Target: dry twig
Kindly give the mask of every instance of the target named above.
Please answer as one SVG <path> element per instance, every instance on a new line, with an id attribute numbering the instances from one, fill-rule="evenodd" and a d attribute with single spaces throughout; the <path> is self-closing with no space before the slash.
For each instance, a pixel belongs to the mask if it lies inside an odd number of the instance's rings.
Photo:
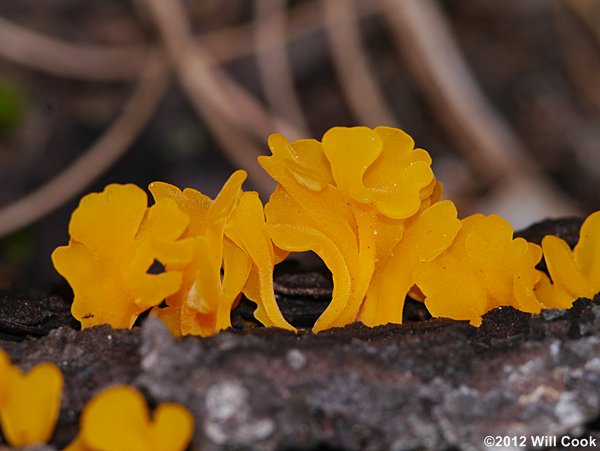
<path id="1" fill-rule="evenodd" d="M 523 170 L 528 164 L 523 161 L 522 146 L 502 118 L 498 116 L 481 91 L 465 62 L 445 20 L 432 1 L 426 0 L 417 2 L 401 0 L 384 0 L 384 5 L 387 11 L 386 17 L 394 33 L 416 81 L 424 92 L 438 116 L 474 168 L 496 178 L 503 177 L 512 172 L 515 166 Z"/>
<path id="2" fill-rule="evenodd" d="M 337 75 L 346 98 L 354 114 L 362 124 L 373 127 L 379 125 L 397 126 L 397 121 L 387 106 L 372 72 L 369 67 L 366 51 L 362 43 L 358 24 L 359 20 L 354 0 L 322 0 L 321 4 L 324 12 L 325 25 L 329 38 Z"/>
<path id="3" fill-rule="evenodd" d="M 0 55 L 4 58 L 27 67 L 60 77 L 99 81 L 134 80 L 140 76 L 140 72 L 151 50 L 141 47 L 133 47 L 111 48 L 102 46 L 70 44 L 28 29 L 0 17 Z"/>
<path id="4" fill-rule="evenodd" d="M 0 56 L 8 60 L 32 69 L 60 77 L 104 82 L 136 80 L 139 76 L 148 53 L 156 51 L 148 46 L 131 46 L 114 48 L 106 46 L 70 43 L 26 28 L 1 17 L 0 20 Z M 198 40 L 211 55 L 215 63 L 221 63 L 250 55 L 255 51 L 252 37 L 255 27 L 272 27 L 271 22 L 277 18 L 269 16 L 254 24 L 245 24 L 217 30 L 202 35 Z M 300 4 L 289 12 L 288 43 L 303 39 L 319 31 L 321 27 L 319 19 L 320 12 L 318 2 Z M 361 18 L 377 13 L 376 3 L 363 0 L 364 4 L 360 11 Z"/>
<path id="5" fill-rule="evenodd" d="M 595 0 L 564 0 L 560 2 L 564 4 L 576 14 L 587 27 L 591 33 L 595 36 L 596 40 L 600 43 L 600 27 L 598 26 L 600 22 L 600 4 Z"/>
<path id="6" fill-rule="evenodd" d="M 169 71 L 161 62 L 162 58 L 158 55 L 151 55 L 148 59 L 137 87 L 125 105 L 121 114 L 99 139 L 74 162 L 60 174 L 32 193 L 0 209 L 0 237 L 34 222 L 65 203 L 81 191 L 91 182 L 102 174 L 125 153 L 144 128 L 158 107 L 169 85 Z"/>
<path id="7" fill-rule="evenodd" d="M 272 183 L 258 165 L 256 158 L 261 152 L 251 139 L 249 133 L 255 132 L 264 138 L 273 130 L 278 128 L 275 122 L 249 94 L 235 83 L 215 65 L 208 54 L 195 44 L 182 6 L 179 1 L 164 2 L 160 0 L 145 0 L 163 38 L 165 47 L 178 74 L 179 81 L 191 100 L 194 107 L 214 133 L 223 146 L 223 151 L 234 164 L 247 170 L 251 180 L 259 191 L 266 193 L 272 188 Z M 288 126 L 280 125 L 284 130 Z"/>
<path id="8" fill-rule="evenodd" d="M 261 83 L 267 99 L 273 112 L 287 119 L 294 124 L 302 136 L 308 136 L 306 120 L 294 84 L 293 74 L 287 51 L 286 23 L 287 19 L 286 8 L 286 0 L 255 0 L 255 30 L 254 39 L 257 62 L 261 77 Z"/>
<path id="9" fill-rule="evenodd" d="M 588 107 L 596 114 L 600 111 L 600 53 L 597 48 L 600 43 L 600 34 L 595 33 L 595 29 L 583 14 L 581 3 L 571 2 L 556 2 L 554 6 L 554 17 L 559 39 L 559 48 L 569 76 L 582 104 Z M 581 28 L 581 22 L 588 25 Z M 590 31 L 589 36 L 584 30 Z M 590 38 L 597 38 L 598 42 Z M 579 8 L 574 7 L 579 4 Z"/>
<path id="10" fill-rule="evenodd" d="M 567 199 L 550 180 L 546 179 L 535 162 L 528 156 L 524 146 L 505 120 L 499 115 L 488 101 L 469 69 L 443 16 L 436 4 L 430 0 L 384 0 L 385 16 L 392 30 L 413 74 L 447 132 L 455 141 L 476 174 L 486 173 L 492 182 L 496 182 L 495 202 L 498 206 L 497 211 L 502 213 L 503 207 L 515 208 L 514 200 L 526 204 L 523 196 L 537 197 L 542 208 L 538 213 L 542 217 L 549 214 L 572 214 L 577 211 L 572 199 Z M 513 197 L 522 189 L 521 197 Z"/>

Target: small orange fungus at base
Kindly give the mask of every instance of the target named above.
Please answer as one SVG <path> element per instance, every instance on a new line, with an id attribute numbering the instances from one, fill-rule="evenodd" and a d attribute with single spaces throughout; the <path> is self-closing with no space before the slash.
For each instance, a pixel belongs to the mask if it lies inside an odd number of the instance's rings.
<path id="1" fill-rule="evenodd" d="M 126 386 L 115 386 L 102 391 L 87 403 L 81 416 L 79 435 L 64 451 L 91 451 L 95 450 L 114 451 L 126 450 L 137 451 L 182 451 L 186 449 L 192 437 L 194 428 L 194 419 L 189 410 L 179 404 L 171 403 L 160 404 L 154 411 L 154 419 L 150 418 L 145 399 L 136 389 Z"/>
<path id="2" fill-rule="evenodd" d="M 63 383 L 63 377 L 61 372 L 54 364 L 43 363 L 36 366 L 24 375 L 18 367 L 13 366 L 0 368 L 0 384 L 10 387 L 1 406 L 0 404 L 0 421 L 5 438 L 11 446 L 16 447 L 47 443 L 53 434 L 59 413 Z"/>
<path id="3" fill-rule="evenodd" d="M 12 369 L 10 359 L 8 355 L 4 350 L 0 349 L 0 411 L 5 404 L 7 399 L 10 392 L 11 385 L 12 379 L 10 374 Z"/>

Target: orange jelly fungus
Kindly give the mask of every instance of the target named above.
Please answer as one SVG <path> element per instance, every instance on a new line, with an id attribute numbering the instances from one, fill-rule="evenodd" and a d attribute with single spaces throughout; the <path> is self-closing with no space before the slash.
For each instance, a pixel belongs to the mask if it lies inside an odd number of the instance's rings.
<path id="1" fill-rule="evenodd" d="M 259 163 L 278 184 L 264 209 L 256 193 L 241 190 L 247 174 L 240 170 L 232 175 L 214 200 L 195 190 L 158 182 L 149 185 L 156 204 L 148 207 L 146 193 L 135 185 L 110 185 L 102 192 L 85 196 L 71 218 L 69 245 L 56 249 L 52 257 L 56 269 L 67 279 L 74 291 L 73 315 L 86 327 L 107 323 L 115 327 L 130 328 L 140 313 L 152 308 L 152 314 L 163 320 L 174 334 L 207 336 L 231 326 L 230 314 L 243 294 L 258 305 L 254 315 L 263 325 L 296 331 L 280 313 L 273 290 L 273 268 L 291 252 L 311 251 L 319 255 L 333 275 L 333 293 L 331 302 L 313 326 L 314 333 L 358 321 L 370 326 L 402 322 L 405 295 L 410 294 L 424 301 L 431 314 L 481 324 L 481 315 L 498 306 L 511 306 L 526 312 L 539 312 L 541 308 L 568 308 L 577 297 L 592 297 L 600 291 L 600 240 L 593 231 L 600 229 L 600 212 L 591 215 L 582 226 L 580 242 L 572 252 L 563 240 L 549 235 L 541 243 L 552 280 L 535 268 L 542 255 L 540 247 L 513 236 L 511 225 L 497 216 L 474 215 L 460 221 L 452 201 L 439 201 L 443 190 L 433 175 L 429 153 L 415 147 L 412 138 L 401 130 L 388 127 L 334 127 L 321 140 L 304 139 L 290 143 L 278 133 L 268 138 L 272 156 L 259 157 Z M 157 275 L 148 272 L 155 261 L 165 269 Z"/>
<path id="2" fill-rule="evenodd" d="M 571 306 L 574 300 L 581 297 L 592 299 L 600 290 L 600 211 L 589 215 L 581 226 L 579 241 L 572 251 L 567 243 L 559 237 L 550 235 L 543 238 L 542 245 L 544 256 L 553 284 L 545 276 L 537 291 L 538 295 L 543 302 L 557 308 L 567 308 Z"/>
<path id="3" fill-rule="evenodd" d="M 165 265 L 181 257 L 173 249 L 175 242 L 187 227 L 189 220 L 173 200 L 165 199 L 148 208 L 146 192 L 137 186 L 111 184 L 102 192 L 85 195 L 72 216 L 69 226 L 70 242 L 67 246 L 57 248 L 52 255 L 54 266 L 61 275 L 67 279 L 74 292 L 72 315 L 80 321 L 83 328 L 104 324 L 109 324 L 116 328 L 130 328 L 140 313 L 162 302 L 165 298 L 178 290 L 182 282 L 182 274 L 173 271 L 156 274 L 147 273 L 155 260 Z"/>
<path id="4" fill-rule="evenodd" d="M 154 309 L 153 313 L 164 321 L 175 335 L 192 334 L 207 336 L 231 326 L 230 313 L 243 291 L 258 307 L 254 316 L 266 326 L 272 326 L 295 330 L 283 317 L 277 306 L 274 294 L 272 277 L 274 265 L 286 255 L 274 248 L 266 228 L 262 203 L 255 192 L 243 192 L 241 186 L 247 174 L 242 170 L 234 172 L 214 201 L 192 189 L 181 190 L 169 184 L 158 182 L 151 184 L 149 188 L 157 202 L 173 200 L 189 219 L 189 225 L 177 245 L 180 249 L 179 260 L 173 259 L 165 265 L 167 272 L 174 271 L 183 275 L 181 288 L 167 298 L 167 307 Z"/>
<path id="5" fill-rule="evenodd" d="M 11 377 L 10 379 L 11 364 L 10 359 L 6 352 L 0 349 L 0 411 L 5 404 L 8 398 L 10 391 L 10 387 Z"/>
<path id="6" fill-rule="evenodd" d="M 289 252 L 312 251 L 318 254 L 332 272 L 334 287 L 332 301 L 316 322 L 313 331 L 318 332 L 332 327 L 343 326 L 358 320 L 372 326 L 392 322 L 401 323 L 404 297 L 412 285 L 412 273 L 417 266 L 432 259 L 450 245 L 460 225 L 453 205 L 449 201 L 434 206 L 441 194 L 441 188 L 434 178 L 429 154 L 421 149 L 414 149 L 413 139 L 401 130 L 385 127 L 371 129 L 364 127 L 347 128 L 337 127 L 328 131 L 321 142 L 307 139 L 289 143 L 282 135 L 272 135 L 269 140 L 272 157 L 259 157 L 259 163 L 279 183 L 265 208 L 269 233 L 276 246 Z M 373 276 L 378 271 L 397 277 L 403 271 L 398 281 L 387 280 L 387 276 Z M 394 292 L 385 291 L 390 287 L 399 290 Z M 423 213 L 425 220 L 418 220 Z"/>
<path id="7" fill-rule="evenodd" d="M 439 257 L 416 270 L 415 279 L 417 285 L 425 297 L 425 304 L 432 316 L 463 320 L 469 320 L 472 325 L 479 326 L 482 321 L 482 315 L 496 307 L 511 306 L 524 312 L 539 313 L 543 306 L 534 294 L 534 288 L 540 280 L 541 274 L 535 267 L 542 255 L 540 247 L 521 238 L 513 239 L 513 230 L 509 223 L 496 215 L 487 216 L 476 214 L 462 220 L 462 226 L 453 243 Z"/>
<path id="8" fill-rule="evenodd" d="M 87 403 L 80 419 L 80 433 L 64 451 L 92 451 L 96 450 L 111 451 L 131 450 L 140 451 L 182 451 L 186 449 L 192 437 L 194 428 L 194 419 L 189 410 L 179 404 L 171 403 L 160 404 L 155 410 L 151 420 L 144 397 L 136 389 L 126 386 L 114 386 L 103 391 Z"/>
<path id="9" fill-rule="evenodd" d="M 6 354 L 0 349 L 0 422 L 5 439 L 12 447 L 23 447 L 31 445 L 47 443 L 53 434 L 60 410 L 61 395 L 63 386 L 63 375 L 55 365 L 48 363 L 41 363 L 24 375 L 17 366 L 12 366 Z"/>
<path id="10" fill-rule="evenodd" d="M 388 258 L 382 259 L 382 263 L 377 267 L 366 295 L 359 317 L 362 322 L 370 327 L 387 323 L 401 323 L 405 297 L 416 283 L 415 276 L 416 271 L 424 265 L 432 261 L 450 246 L 461 226 L 454 203 L 448 201 L 443 201 L 432 205 L 421 213 L 407 220 L 403 237 L 393 250 Z"/>

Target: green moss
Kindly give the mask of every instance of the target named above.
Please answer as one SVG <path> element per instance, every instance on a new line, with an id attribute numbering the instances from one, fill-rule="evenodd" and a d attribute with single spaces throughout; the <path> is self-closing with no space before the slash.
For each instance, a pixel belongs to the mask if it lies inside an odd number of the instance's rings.
<path id="1" fill-rule="evenodd" d="M 25 114 L 27 105 L 26 94 L 22 88 L 10 80 L 0 78 L 0 133 L 10 132 L 17 128 L 21 123 Z"/>

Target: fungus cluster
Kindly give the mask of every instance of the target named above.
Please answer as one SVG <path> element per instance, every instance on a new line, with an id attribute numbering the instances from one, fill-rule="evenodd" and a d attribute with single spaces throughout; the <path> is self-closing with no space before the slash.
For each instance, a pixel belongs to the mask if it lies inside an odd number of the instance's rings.
<path id="1" fill-rule="evenodd" d="M 370 326 L 401 322 L 405 296 L 413 284 L 412 272 L 420 262 L 430 259 L 450 245 L 460 225 L 453 205 L 449 202 L 436 203 L 442 193 L 430 167 L 432 160 L 426 151 L 414 148 L 414 141 L 401 130 L 385 127 L 375 128 L 333 128 L 324 135 L 322 143 L 315 140 L 301 140 L 290 144 L 280 135 L 273 135 L 269 140 L 272 156 L 259 158 L 260 165 L 279 183 L 265 207 L 268 230 L 275 245 L 289 252 L 314 251 L 331 270 L 334 284 L 332 301 L 314 325 L 315 332 L 334 327 L 343 326 L 358 320 Z"/>
<path id="2" fill-rule="evenodd" d="M 69 246 L 59 247 L 52 255 L 55 267 L 74 290 L 73 315 L 86 327 L 107 323 L 119 328 L 130 328 L 139 314 L 149 309 L 177 335 L 209 335 L 231 326 L 230 313 L 243 294 L 257 305 L 255 317 L 266 326 L 295 330 L 280 313 L 273 291 L 273 267 L 293 252 L 311 251 L 319 255 L 332 273 L 334 288 L 331 302 L 314 325 L 314 332 L 359 321 L 368 326 L 401 323 L 405 295 L 424 301 L 431 314 L 480 324 L 483 313 L 503 305 L 534 313 L 544 308 L 568 308 L 577 297 L 593 297 L 600 289 L 600 212 L 589 217 L 582 228 L 580 242 L 573 251 L 557 237 L 547 236 L 541 246 L 516 238 L 509 223 L 498 216 L 474 215 L 460 220 L 453 202 L 441 199 L 442 189 L 431 168 L 431 159 L 426 150 L 415 148 L 412 138 L 397 128 L 336 127 L 328 131 L 320 142 L 309 138 L 289 143 L 282 135 L 272 135 L 268 141 L 272 156 L 259 157 L 259 163 L 278 184 L 264 208 L 256 193 L 242 191 L 245 171 L 235 171 L 214 200 L 191 188 L 183 189 L 158 181 L 149 186 L 155 204 L 148 206 L 145 191 L 132 185 L 109 185 L 103 192 L 86 195 L 71 217 Z M 536 268 L 543 251 L 552 280 Z M 156 261 L 164 269 L 159 273 L 149 273 Z"/>
<path id="3" fill-rule="evenodd" d="M 134 388 L 127 386 L 112 386 L 99 393 L 87 403 L 81 416 L 79 434 L 64 451 L 91 451 L 95 450 L 116 451 L 126 449 L 145 451 L 184 451 L 191 440 L 194 428 L 194 418 L 184 406 L 172 403 L 164 403 L 157 406 L 151 419 L 143 396 Z M 63 376 L 58 367 L 51 363 L 41 363 L 25 374 L 16 366 L 12 365 L 7 354 L 0 348 L 0 423 L 6 441 L 12 446 L 18 448 L 48 443 L 54 431 L 59 414 L 63 387 Z"/>

